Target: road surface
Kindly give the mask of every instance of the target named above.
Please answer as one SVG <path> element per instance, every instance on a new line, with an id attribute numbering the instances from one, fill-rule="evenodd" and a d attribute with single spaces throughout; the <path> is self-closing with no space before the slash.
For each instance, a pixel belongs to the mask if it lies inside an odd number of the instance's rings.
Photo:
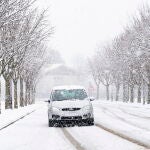
<path id="1" fill-rule="evenodd" d="M 135 123 L 142 130 L 146 130 L 146 128 L 149 133 L 150 126 L 140 124 L 140 122 L 131 121 L 131 117 L 136 117 L 133 119 L 140 117 L 145 120 L 149 121 L 149 118 L 143 118 L 146 116 L 137 116 L 131 111 L 127 113 L 125 109 L 121 108 L 121 113 L 118 114 L 118 110 L 120 113 L 120 108 L 111 107 L 105 104 L 101 105 L 95 105 L 94 108 L 96 119 L 95 118 L 96 125 L 92 126 L 87 126 L 77 127 L 79 126 L 62 128 L 56 127 L 48 127 L 47 108 L 46 104 L 41 104 L 42 106 L 35 111 L 5 128 L 0 131 L 0 144 L 1 150 L 77 150 L 135 150 L 145 150 L 149 148 L 149 145 L 146 145 L 143 141 L 139 142 L 136 138 L 128 136 L 121 135 L 123 134 L 118 133 L 112 128 L 101 123 L 106 123 L 104 119 L 108 116 L 107 121 L 113 119 L 129 125 L 130 126 L 134 126 Z M 124 118 L 125 114 L 129 117 Z M 110 124 L 115 124 L 115 122 L 111 122 Z M 124 115 L 120 114 L 124 112 Z"/>

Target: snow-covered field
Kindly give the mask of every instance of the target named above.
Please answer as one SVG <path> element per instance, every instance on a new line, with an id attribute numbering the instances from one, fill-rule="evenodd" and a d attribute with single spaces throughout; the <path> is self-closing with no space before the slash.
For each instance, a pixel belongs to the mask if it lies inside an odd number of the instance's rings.
<path id="1" fill-rule="evenodd" d="M 0 128 L 4 127 L 8 123 L 22 117 L 26 114 L 33 112 L 32 113 L 4 129 L 0 130 L 0 146 L 2 150 L 72 150 L 76 149 L 96 150 L 142 150 L 149 149 L 139 146 L 142 144 L 150 148 L 150 106 L 144 106 L 136 104 L 111 103 L 104 101 L 98 100 L 93 102 L 95 119 L 95 126 L 89 126 L 77 127 L 79 126 L 62 128 L 56 127 L 48 127 L 47 111 L 47 107 L 46 103 L 42 102 L 38 103 L 35 105 L 30 106 L 16 110 L 9 110 L 0 115 Z M 110 132 L 113 131 L 130 138 L 127 140 Z M 109 132 L 98 126 L 98 125 L 102 125 L 108 129 L 110 129 Z M 133 143 L 135 139 L 139 144 Z M 65 134 L 69 134 L 72 138 L 68 138 L 70 137 Z M 129 140 L 131 137 L 131 143 Z"/>

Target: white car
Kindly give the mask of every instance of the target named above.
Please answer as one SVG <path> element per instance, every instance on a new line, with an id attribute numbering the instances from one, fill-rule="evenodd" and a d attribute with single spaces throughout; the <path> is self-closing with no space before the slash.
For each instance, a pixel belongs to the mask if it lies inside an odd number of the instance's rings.
<path id="1" fill-rule="evenodd" d="M 83 87 L 79 86 L 58 86 L 53 88 L 51 93 L 49 102 L 48 107 L 48 115 L 49 127 L 56 126 L 54 125 L 60 124 L 64 125 L 68 123 L 74 123 L 76 124 L 85 123 L 89 125 L 94 125 L 93 109 L 92 104 L 90 101 L 94 100 L 93 98 L 89 98 L 86 91 Z"/>

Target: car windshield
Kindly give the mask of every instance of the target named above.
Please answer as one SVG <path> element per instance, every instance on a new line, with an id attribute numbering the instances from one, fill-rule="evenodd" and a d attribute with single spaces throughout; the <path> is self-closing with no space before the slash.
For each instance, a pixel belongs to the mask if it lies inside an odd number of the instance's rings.
<path id="1" fill-rule="evenodd" d="M 61 90 L 55 90 L 52 94 L 52 100 L 55 101 L 69 100 L 73 99 L 72 100 L 74 99 L 83 100 L 88 97 L 87 96 L 87 95 L 84 89 L 74 89 L 68 90 L 65 89 Z"/>

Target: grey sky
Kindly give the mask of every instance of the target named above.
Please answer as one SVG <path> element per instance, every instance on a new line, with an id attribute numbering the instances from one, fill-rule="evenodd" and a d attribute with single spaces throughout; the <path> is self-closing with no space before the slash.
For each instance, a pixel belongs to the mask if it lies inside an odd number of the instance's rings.
<path id="1" fill-rule="evenodd" d="M 60 51 L 66 61 L 70 63 L 74 55 L 85 55 L 87 56 L 92 54 L 97 44 L 105 42 L 110 40 L 116 35 L 122 32 L 124 26 L 130 22 L 132 17 L 136 14 L 137 9 L 145 2 L 150 4 L 150 1 L 146 0 L 39 0 L 40 5 L 46 7 L 50 6 L 49 16 L 52 24 L 55 28 L 55 32 L 51 41 L 50 45 L 55 49 Z"/>

